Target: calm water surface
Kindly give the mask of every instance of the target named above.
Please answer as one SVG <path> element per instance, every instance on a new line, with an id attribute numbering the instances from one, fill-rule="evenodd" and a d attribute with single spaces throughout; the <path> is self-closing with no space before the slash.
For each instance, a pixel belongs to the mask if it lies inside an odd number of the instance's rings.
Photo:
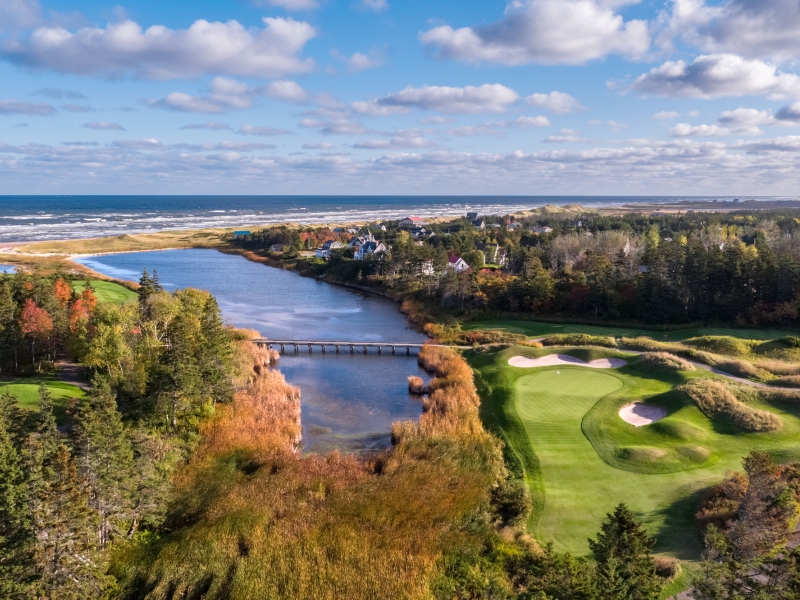
<path id="1" fill-rule="evenodd" d="M 225 318 L 238 327 L 252 328 L 271 339 L 419 342 L 425 337 L 410 329 L 397 304 L 378 296 L 363 294 L 212 250 L 194 249 L 121 254 L 84 258 L 76 261 L 102 273 L 120 279 L 137 280 L 145 266 L 151 273 L 156 268 L 161 283 L 168 291 L 188 286 L 208 290 L 216 297 Z M 308 451 L 325 451 L 335 448 L 355 451 L 388 446 L 391 422 L 398 420 L 419 418 L 421 403 L 407 393 L 407 375 L 422 375 L 414 357 L 368 354 L 322 354 L 318 349 L 312 357 L 306 352 L 281 357 L 280 368 L 287 380 L 301 389 L 304 449 Z"/>

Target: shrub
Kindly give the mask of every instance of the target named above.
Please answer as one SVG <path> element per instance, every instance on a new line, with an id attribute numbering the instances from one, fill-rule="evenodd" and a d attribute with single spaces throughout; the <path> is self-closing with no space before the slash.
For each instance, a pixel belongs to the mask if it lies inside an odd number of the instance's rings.
<path id="1" fill-rule="evenodd" d="M 466 345 L 481 344 L 510 344 L 522 342 L 527 338 L 523 335 L 504 331 L 492 330 L 480 331 L 462 332 L 459 336 L 459 342 Z"/>
<path id="2" fill-rule="evenodd" d="M 617 342 L 615 338 L 611 336 L 600 336 L 584 334 L 557 334 L 545 338 L 541 340 L 542 344 L 546 346 L 599 346 L 617 348 Z"/>
<path id="3" fill-rule="evenodd" d="M 748 341 L 728 336 L 703 336 L 688 339 L 684 341 L 684 344 L 702 350 L 718 354 L 729 356 L 746 356 L 750 354 L 753 343 Z"/>
<path id="4" fill-rule="evenodd" d="M 679 353 L 686 350 L 684 346 L 678 343 L 672 343 L 662 342 L 643 336 L 637 337 L 621 337 L 621 346 L 635 350 L 648 351 Z"/>
<path id="5" fill-rule="evenodd" d="M 681 573 L 682 569 L 679 561 L 676 558 L 660 556 L 661 557 L 655 557 L 654 560 L 657 575 L 667 583 L 674 581 Z"/>
<path id="6" fill-rule="evenodd" d="M 693 371 L 697 368 L 691 362 L 669 353 L 663 352 L 647 352 L 642 355 L 642 361 L 649 366 L 666 370 L 683 371 Z"/>
<path id="7" fill-rule="evenodd" d="M 421 377 L 417 376 L 409 376 L 408 379 L 409 392 L 420 395 L 426 393 L 426 386 L 424 381 Z"/>
<path id="8" fill-rule="evenodd" d="M 753 409 L 740 402 L 731 390 L 723 383 L 715 380 L 703 378 L 693 380 L 678 388 L 688 394 L 706 416 L 712 419 L 730 423 L 750 431 L 773 431 L 782 428 L 782 422 L 778 416 L 770 412 Z"/>
<path id="9" fill-rule="evenodd" d="M 777 340 L 788 346 L 794 348 L 800 348 L 800 337 L 796 336 L 785 336 Z"/>

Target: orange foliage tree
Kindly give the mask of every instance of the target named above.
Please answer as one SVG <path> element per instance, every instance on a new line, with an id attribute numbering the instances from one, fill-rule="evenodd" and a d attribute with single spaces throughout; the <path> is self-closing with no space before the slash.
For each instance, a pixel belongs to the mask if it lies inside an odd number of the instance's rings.
<path id="1" fill-rule="evenodd" d="M 35 368 L 35 345 L 37 341 L 45 341 L 49 339 L 53 331 L 53 321 L 49 314 L 44 308 L 38 307 L 32 299 L 27 299 L 20 317 L 20 330 L 31 340 L 31 353 L 32 363 Z"/>

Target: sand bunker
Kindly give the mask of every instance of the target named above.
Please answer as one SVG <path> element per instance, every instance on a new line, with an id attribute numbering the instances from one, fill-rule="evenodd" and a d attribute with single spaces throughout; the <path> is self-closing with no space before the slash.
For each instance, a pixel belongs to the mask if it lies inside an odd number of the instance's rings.
<path id="1" fill-rule="evenodd" d="M 536 367 L 569 365 L 603 369 L 623 367 L 627 364 L 625 360 L 616 358 L 606 359 L 598 359 L 588 362 L 572 356 L 563 354 L 552 354 L 537 358 L 529 358 L 521 356 L 516 356 L 509 359 L 509 364 L 514 367 L 529 368 Z"/>
<path id="2" fill-rule="evenodd" d="M 620 409 L 619 415 L 624 421 L 637 427 L 651 424 L 664 418 L 667 414 L 665 409 L 637 402 L 625 406 Z"/>

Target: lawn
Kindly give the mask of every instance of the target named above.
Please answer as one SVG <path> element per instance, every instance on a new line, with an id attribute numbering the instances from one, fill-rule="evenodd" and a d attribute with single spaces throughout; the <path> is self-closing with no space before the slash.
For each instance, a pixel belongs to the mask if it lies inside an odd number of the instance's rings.
<path id="1" fill-rule="evenodd" d="M 519 346 L 501 350 L 471 350 L 465 354 L 476 371 L 476 380 L 482 400 L 481 417 L 488 428 L 500 434 L 507 441 L 506 458 L 510 468 L 525 477 L 535 506 L 527 527 L 541 543 L 552 542 L 557 550 L 585 556 L 589 551 L 587 539 L 595 535 L 605 515 L 624 500 L 658 540 L 655 551 L 680 558 L 690 574 L 699 558 L 701 545 L 694 526 L 694 514 L 704 489 L 720 481 L 726 470 L 741 469 L 741 457 L 754 448 L 769 451 L 781 462 L 800 460 L 800 406 L 753 406 L 778 414 L 785 424 L 782 431 L 756 434 L 708 420 L 676 386 L 691 377 L 710 375 L 706 372 L 677 373 L 657 372 L 645 367 L 636 356 L 591 348 L 566 351 L 585 360 L 601 357 L 625 357 L 629 365 L 617 369 L 597 370 L 574 366 L 515 368 L 507 364 L 512 355 L 541 356 L 554 350 Z M 667 418 L 648 426 L 636 428 L 619 419 L 618 409 L 637 399 L 666 408 Z M 680 591 L 687 578 L 670 586 L 671 592 Z"/>
<path id="2" fill-rule="evenodd" d="M 561 323 L 553 323 L 519 320 L 486 320 L 465 323 L 462 328 L 466 331 L 489 330 L 504 330 L 513 333 L 520 333 L 534 338 L 558 334 L 579 333 L 620 337 L 647 336 L 660 341 L 677 341 L 700 336 L 730 336 L 743 339 L 762 340 L 770 340 L 797 333 L 784 330 L 723 328 L 705 327 L 665 331 L 632 327 L 611 327 L 592 325 Z"/>
<path id="3" fill-rule="evenodd" d="M 123 304 L 137 300 L 138 296 L 135 292 L 119 284 L 102 280 L 91 280 L 91 284 L 95 291 L 98 301 L 119 304 Z M 81 293 L 85 286 L 85 281 L 78 280 L 73 282 L 73 286 L 77 293 Z"/>
<path id="4" fill-rule="evenodd" d="M 43 381 L 46 385 L 53 399 L 55 416 L 58 423 L 61 424 L 65 421 L 66 411 L 72 399 L 84 397 L 84 391 L 78 387 L 52 378 L 33 377 L 29 378 L 8 378 L 0 379 L 0 394 L 9 393 L 18 398 L 18 404 L 27 410 L 36 411 L 39 407 L 38 388 Z"/>

